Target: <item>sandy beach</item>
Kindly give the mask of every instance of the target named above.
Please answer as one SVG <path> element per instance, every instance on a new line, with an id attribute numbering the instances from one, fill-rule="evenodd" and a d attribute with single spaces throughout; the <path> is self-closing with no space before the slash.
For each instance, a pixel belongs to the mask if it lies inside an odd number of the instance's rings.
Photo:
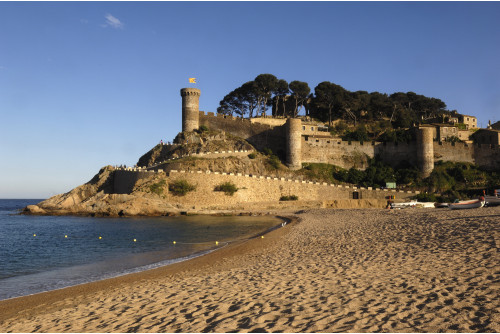
<path id="1" fill-rule="evenodd" d="M 500 207 L 467 210 L 427 209 L 387 210 L 375 209 L 313 209 L 293 214 L 296 219 L 291 223 L 260 238 L 229 246 L 199 258 L 154 270 L 51 292 L 0 302 L 0 332 L 444 332 L 500 332 L 500 259 L 498 252 L 500 241 Z"/>

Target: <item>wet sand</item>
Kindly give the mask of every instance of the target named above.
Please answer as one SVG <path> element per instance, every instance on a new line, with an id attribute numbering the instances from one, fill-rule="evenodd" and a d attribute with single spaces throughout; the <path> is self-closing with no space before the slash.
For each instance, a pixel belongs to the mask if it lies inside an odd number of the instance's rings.
<path id="1" fill-rule="evenodd" d="M 500 332 L 500 259 L 498 253 L 500 242 L 500 207 L 454 211 L 443 209 L 417 209 L 395 210 L 366 209 L 308 210 L 296 214 L 298 221 L 256 239 L 229 246 L 205 256 L 159 269 L 46 293 L 0 302 L 0 332 L 339 332 Z"/>

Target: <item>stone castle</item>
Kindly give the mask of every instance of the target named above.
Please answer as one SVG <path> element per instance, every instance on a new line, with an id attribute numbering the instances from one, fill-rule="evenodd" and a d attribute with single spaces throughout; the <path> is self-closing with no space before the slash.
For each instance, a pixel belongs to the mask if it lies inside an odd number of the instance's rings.
<path id="1" fill-rule="evenodd" d="M 242 138 L 246 140 L 258 149 L 269 148 L 283 158 L 290 169 L 300 169 L 303 163 L 325 163 L 332 164 L 345 168 L 353 167 L 363 169 L 367 167 L 367 158 L 373 158 L 377 156 L 384 162 L 394 167 L 413 165 L 418 167 L 425 176 L 429 176 L 434 167 L 434 163 L 438 161 L 466 162 L 473 163 L 487 169 L 500 169 L 500 150 L 498 145 L 486 144 L 449 143 L 435 140 L 435 129 L 430 126 L 420 126 L 416 131 L 416 141 L 408 143 L 396 143 L 343 141 L 327 132 L 322 124 L 301 118 L 259 118 L 245 119 L 211 113 L 199 112 L 199 106 L 200 90 L 195 88 L 184 88 L 180 91 L 182 98 L 182 132 L 188 132 L 196 130 L 202 125 L 214 130 L 221 130 Z"/>
<path id="2" fill-rule="evenodd" d="M 182 133 L 177 144 L 157 145 L 138 160 L 141 167 L 129 168 L 106 166 L 90 181 L 64 194 L 57 195 L 36 205 L 26 208 L 27 212 L 35 214 L 81 214 L 111 216 L 157 215 L 224 212 L 253 214 L 257 211 L 280 209 L 323 208 L 355 208 L 366 207 L 381 208 L 386 206 L 387 201 L 408 201 L 420 192 L 411 190 L 364 187 L 346 184 L 333 184 L 308 180 L 303 174 L 293 171 L 301 168 L 303 163 L 329 163 L 345 168 L 367 168 L 368 159 L 377 156 L 393 167 L 415 165 L 426 175 L 432 172 L 436 161 L 470 162 L 491 169 L 500 169 L 500 145 L 485 144 L 477 145 L 442 142 L 435 140 L 434 129 L 430 126 L 421 126 L 417 131 L 416 141 L 408 143 L 348 142 L 331 136 L 323 124 L 304 118 L 262 118 L 243 119 L 199 111 L 200 89 L 185 88 L 181 91 L 182 101 Z M 253 152 L 251 145 L 258 150 L 269 148 L 285 162 L 289 169 L 281 169 L 270 175 L 261 162 L 250 158 L 249 154 Z M 212 139 L 207 138 L 204 144 L 187 142 L 198 137 L 192 134 L 202 126 L 219 131 Z M 170 192 L 169 186 L 185 180 L 196 189 L 182 196 Z M 238 189 L 231 197 L 217 190 L 220 184 L 233 184 Z M 297 200 L 287 201 L 282 198 L 293 195 Z"/>

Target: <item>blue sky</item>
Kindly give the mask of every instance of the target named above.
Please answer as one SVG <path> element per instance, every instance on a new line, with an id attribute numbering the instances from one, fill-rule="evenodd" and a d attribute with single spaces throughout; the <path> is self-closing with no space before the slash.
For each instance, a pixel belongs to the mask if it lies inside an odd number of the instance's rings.
<path id="1" fill-rule="evenodd" d="M 500 119 L 500 2 L 146 2 L 0 2 L 0 198 L 44 198 L 67 191 L 90 180 L 104 165 L 133 164 L 161 139 L 171 141 L 181 129 L 181 101 L 179 89 L 191 86 L 187 78 L 195 77 L 201 90 L 200 109 L 215 112 L 219 102 L 227 93 L 262 73 L 270 73 L 288 81 L 298 80 L 307 82 L 312 89 L 322 81 L 334 82 L 351 91 L 362 90 L 389 93 L 410 91 L 443 100 L 449 109 L 477 116 L 480 126 Z"/>

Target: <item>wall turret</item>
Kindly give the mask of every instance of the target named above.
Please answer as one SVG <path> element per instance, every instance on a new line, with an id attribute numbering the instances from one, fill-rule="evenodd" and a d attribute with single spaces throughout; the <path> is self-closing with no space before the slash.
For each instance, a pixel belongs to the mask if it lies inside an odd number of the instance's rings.
<path id="1" fill-rule="evenodd" d="M 301 119 L 295 118 L 289 118 L 285 124 L 286 130 L 286 162 L 287 166 L 291 169 L 300 169 L 302 166 L 302 150 L 301 146 L 302 128 L 302 124 Z"/>
<path id="2" fill-rule="evenodd" d="M 434 168 L 434 158 L 433 135 L 433 127 L 420 127 L 417 131 L 417 159 L 418 167 L 423 174 L 424 177 L 428 177 L 431 173 Z"/>
<path id="3" fill-rule="evenodd" d="M 198 88 L 184 88 L 179 91 L 182 97 L 182 132 L 190 132 L 199 129 L 199 99 L 201 92 Z"/>

